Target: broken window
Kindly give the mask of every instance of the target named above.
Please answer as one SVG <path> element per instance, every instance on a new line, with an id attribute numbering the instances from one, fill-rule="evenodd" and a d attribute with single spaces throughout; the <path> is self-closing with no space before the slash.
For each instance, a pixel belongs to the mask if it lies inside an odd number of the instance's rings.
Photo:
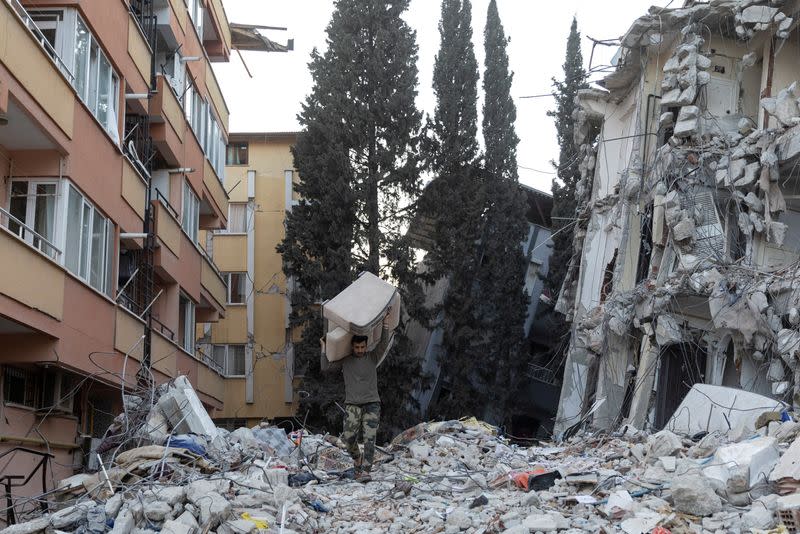
<path id="1" fill-rule="evenodd" d="M 600 292 L 600 302 L 604 303 L 613 290 L 613 279 L 618 250 L 616 248 L 613 257 L 606 267 L 603 276 L 603 283 Z"/>

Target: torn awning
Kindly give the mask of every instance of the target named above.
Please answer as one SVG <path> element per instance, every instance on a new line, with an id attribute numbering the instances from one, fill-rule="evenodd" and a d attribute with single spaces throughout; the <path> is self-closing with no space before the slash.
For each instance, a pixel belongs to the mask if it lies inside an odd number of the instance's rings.
<path id="1" fill-rule="evenodd" d="M 266 37 L 259 32 L 259 28 L 264 28 L 261 26 L 231 23 L 230 27 L 232 38 L 232 48 L 242 51 L 281 52 L 286 52 L 293 49 L 293 41 L 290 39 L 287 45 L 283 45 L 275 42 Z"/>

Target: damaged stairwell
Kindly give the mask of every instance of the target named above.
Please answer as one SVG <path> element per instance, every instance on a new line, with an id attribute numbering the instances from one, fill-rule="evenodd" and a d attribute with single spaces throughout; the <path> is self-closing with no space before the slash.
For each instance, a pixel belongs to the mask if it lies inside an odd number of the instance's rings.
<path id="1" fill-rule="evenodd" d="M 661 428 L 695 382 L 741 388 L 798 406 L 800 402 L 800 261 L 800 126 L 798 54 L 800 7 L 794 1 L 713 1 L 675 9 L 651 8 L 650 13 L 636 20 L 622 39 L 614 72 L 599 83 L 603 88 L 582 90 L 577 98 L 575 141 L 581 150 L 573 256 L 556 307 L 573 324 L 555 433 L 589 422 L 602 429 L 628 423 L 638 428 Z"/>

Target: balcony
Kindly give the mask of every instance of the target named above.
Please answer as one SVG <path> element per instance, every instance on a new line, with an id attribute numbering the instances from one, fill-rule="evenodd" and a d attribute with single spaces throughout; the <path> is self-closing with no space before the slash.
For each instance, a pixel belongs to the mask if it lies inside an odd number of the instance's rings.
<path id="1" fill-rule="evenodd" d="M 150 99 L 150 116 L 151 124 L 150 133 L 156 147 L 169 165 L 180 165 L 184 156 L 183 147 L 187 126 L 183 108 L 174 93 L 170 85 L 162 75 L 157 75 L 157 93 Z"/>
<path id="2" fill-rule="evenodd" d="M 201 300 L 197 309 L 198 317 L 198 322 L 215 322 L 225 315 L 225 308 L 227 297 L 227 289 L 225 281 L 220 273 L 209 257 L 203 252 L 202 257 L 201 284 Z"/>
<path id="3" fill-rule="evenodd" d="M 214 234 L 213 239 L 214 261 L 221 271 L 226 272 L 242 272 L 247 271 L 247 236 L 243 234 L 228 234 L 223 232 Z"/>
<path id="4" fill-rule="evenodd" d="M 162 278 L 171 282 L 177 281 L 178 264 L 181 253 L 182 230 L 180 226 L 177 212 L 159 195 L 160 199 L 152 202 L 153 207 L 156 237 L 160 246 L 156 249 L 154 257 L 154 266 L 157 274 Z"/>
<path id="5" fill-rule="evenodd" d="M 25 10 L 17 0 L 0 0 L 0 64 L 4 65 L 24 90 L 30 93 L 36 102 L 64 133 L 68 137 L 72 138 L 74 125 L 75 94 L 71 86 L 73 75 L 66 66 Z M 13 95 L 15 91 L 13 84 L 10 88 Z"/>
<path id="6" fill-rule="evenodd" d="M 220 179 L 207 159 L 204 159 L 203 187 L 202 196 L 204 210 L 201 213 L 201 229 L 215 229 L 227 226 L 228 200 L 228 196 Z"/>
<path id="7" fill-rule="evenodd" d="M 5 295 L 33 309 L 38 310 L 56 319 L 63 319 L 65 274 L 57 262 L 62 252 L 49 241 L 2 208 L 0 208 L 0 257 L 7 261 L 0 261 L 0 293 Z"/>

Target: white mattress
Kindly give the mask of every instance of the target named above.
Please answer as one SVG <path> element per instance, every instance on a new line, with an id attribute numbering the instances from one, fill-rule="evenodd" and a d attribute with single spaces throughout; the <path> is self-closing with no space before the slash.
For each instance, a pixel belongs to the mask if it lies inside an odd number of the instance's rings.
<path id="1" fill-rule="evenodd" d="M 397 291 L 395 287 L 369 272 L 361 273 L 357 280 L 343 291 L 323 305 L 323 316 L 329 321 L 355 335 L 370 335 L 376 324 L 382 321 L 384 312 L 395 297 Z"/>

